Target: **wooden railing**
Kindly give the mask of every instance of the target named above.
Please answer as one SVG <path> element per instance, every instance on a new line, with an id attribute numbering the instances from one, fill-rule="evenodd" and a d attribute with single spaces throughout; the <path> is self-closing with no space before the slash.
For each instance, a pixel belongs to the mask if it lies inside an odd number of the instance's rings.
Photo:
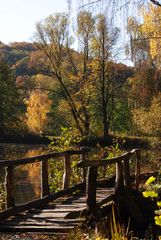
<path id="1" fill-rule="evenodd" d="M 96 203 L 96 195 L 98 168 L 103 166 L 103 167 L 115 164 L 116 166 L 116 170 L 115 187 L 114 185 L 115 192 L 115 196 L 120 196 L 124 188 L 125 189 L 129 191 L 132 187 L 131 185 L 130 168 L 130 164 L 129 162 L 132 156 L 135 155 L 135 188 L 138 189 L 140 178 L 140 162 L 141 158 L 139 149 L 134 149 L 120 156 L 109 159 L 103 160 L 104 159 L 98 160 L 91 160 L 83 161 L 79 162 L 77 166 L 81 168 L 88 168 L 87 172 L 86 191 L 87 205 L 89 212 L 95 212 L 97 208 Z"/>
<path id="2" fill-rule="evenodd" d="M 6 189 L 6 210 L 0 213 L 0 218 L 2 219 L 33 207 L 37 207 L 42 205 L 61 196 L 64 194 L 71 193 L 76 190 L 86 188 L 86 193 L 87 207 L 90 212 L 94 212 L 97 208 L 96 203 L 96 195 L 98 168 L 103 166 L 104 167 L 115 164 L 116 166 L 115 191 L 115 195 L 118 196 L 121 192 L 124 187 L 130 191 L 131 187 L 130 166 L 129 161 L 134 154 L 136 156 L 135 169 L 135 186 L 137 189 L 139 185 L 140 175 L 140 152 L 137 148 L 120 156 L 106 160 L 103 159 L 99 160 L 90 160 L 86 157 L 90 150 L 86 148 L 83 148 L 79 150 L 72 150 L 44 155 L 27 158 L 12 160 L 0 160 L 0 167 L 6 167 L 6 179 L 5 183 Z M 41 198 L 25 204 L 19 206 L 15 206 L 14 178 L 14 168 L 21 165 L 33 163 L 38 163 L 36 162 L 41 162 Z M 63 156 L 64 160 L 63 190 L 56 193 L 50 193 L 49 186 L 48 178 L 48 174 L 49 160 L 53 160 Z M 69 188 L 72 171 L 71 164 L 71 155 L 79 155 L 81 160 L 76 166 L 82 169 L 82 182 L 76 186 L 73 186 Z"/>
<path id="3" fill-rule="evenodd" d="M 0 160 L 0 168 L 5 167 L 6 169 L 5 183 L 6 199 L 6 209 L 15 207 L 15 201 L 14 180 L 14 168 L 21 165 L 34 163 L 41 162 L 41 198 L 42 198 L 50 194 L 49 185 L 49 181 L 48 183 L 49 178 L 48 176 L 49 160 L 55 160 L 56 158 L 63 157 L 64 159 L 64 166 L 63 185 L 63 189 L 68 189 L 70 185 L 70 181 L 72 172 L 71 165 L 71 156 L 74 155 L 80 155 L 80 160 L 84 159 L 85 161 L 85 154 L 86 154 L 88 150 L 84 148 L 83 148 L 79 150 L 70 150 L 62 152 L 57 152 L 45 155 L 37 156 L 29 158 L 18 159 L 12 160 Z M 83 179 L 85 179 L 85 176 L 83 176 Z"/>

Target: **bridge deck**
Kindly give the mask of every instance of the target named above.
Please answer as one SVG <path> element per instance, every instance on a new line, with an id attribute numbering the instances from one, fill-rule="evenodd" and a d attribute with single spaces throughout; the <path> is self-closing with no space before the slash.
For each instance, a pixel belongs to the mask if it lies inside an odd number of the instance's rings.
<path id="1" fill-rule="evenodd" d="M 80 190 L 75 193 L 61 197 L 60 197 L 55 200 L 50 202 L 44 206 L 40 208 L 33 208 L 15 215 L 7 219 L 0 222 L 0 231 L 3 232 L 21 231 L 26 232 L 67 232 L 80 225 L 85 221 L 84 215 L 83 214 L 87 208 L 86 205 L 86 193 Z M 97 188 L 97 202 L 100 206 L 109 201 L 114 193 L 114 189 L 99 187 L 101 188 Z"/>

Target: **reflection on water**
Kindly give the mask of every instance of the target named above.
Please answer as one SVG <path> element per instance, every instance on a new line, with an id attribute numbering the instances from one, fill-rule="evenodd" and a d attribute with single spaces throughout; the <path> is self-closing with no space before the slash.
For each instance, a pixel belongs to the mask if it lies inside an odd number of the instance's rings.
<path id="1" fill-rule="evenodd" d="M 16 204 L 20 204 L 40 197 L 41 193 L 41 189 L 40 168 L 40 164 L 42 163 L 36 163 L 34 164 L 27 164 L 15 167 L 14 175 L 14 179 L 15 187 L 14 185 L 15 192 L 15 196 Z M 11 159 L 26 158 L 38 155 L 41 155 L 49 152 L 49 148 L 47 146 L 41 145 L 31 145 L 9 144 L 1 144 L 1 150 L 3 146 L 3 154 L 0 155 L 1 159 Z M 0 199 L 2 195 L 3 195 L 5 178 L 5 169 L 0 169 Z"/>

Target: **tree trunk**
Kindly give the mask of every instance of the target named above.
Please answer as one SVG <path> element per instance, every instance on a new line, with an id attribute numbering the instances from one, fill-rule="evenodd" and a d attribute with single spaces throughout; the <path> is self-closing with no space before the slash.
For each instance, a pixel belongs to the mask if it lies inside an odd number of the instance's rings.
<path id="1" fill-rule="evenodd" d="M 105 138 L 109 136 L 109 127 L 107 117 L 107 111 L 106 106 L 103 105 L 103 137 Z"/>
<path id="2" fill-rule="evenodd" d="M 4 125 L 4 121 L 3 114 L 4 113 L 0 112 L 0 137 L 4 136 L 5 132 Z"/>

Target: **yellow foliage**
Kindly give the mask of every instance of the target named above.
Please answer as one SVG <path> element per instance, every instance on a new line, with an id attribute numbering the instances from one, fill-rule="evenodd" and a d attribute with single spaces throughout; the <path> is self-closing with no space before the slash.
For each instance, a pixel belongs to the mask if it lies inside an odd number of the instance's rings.
<path id="1" fill-rule="evenodd" d="M 160 66 L 161 56 L 161 50 L 160 52 L 161 46 L 161 8 L 157 7 L 153 6 L 155 5 L 150 5 L 149 10 L 145 10 L 145 8 L 143 12 L 144 23 L 142 26 L 142 31 L 145 35 L 145 38 L 149 39 L 150 47 L 150 52 L 152 59 L 156 61 L 158 64 L 158 66 Z"/>
<path id="2" fill-rule="evenodd" d="M 158 197 L 158 193 L 157 193 L 154 191 L 145 191 L 144 190 L 143 195 L 145 198 L 151 197 L 152 199 L 154 197 Z"/>
<path id="3" fill-rule="evenodd" d="M 26 105 L 27 105 L 26 122 L 27 126 L 31 132 L 37 133 L 39 134 L 43 133 L 44 130 L 48 121 L 48 117 L 47 114 L 49 113 L 51 105 L 51 100 L 49 100 L 47 93 L 39 91 L 32 91 L 28 100 L 25 101 Z"/>
<path id="4" fill-rule="evenodd" d="M 156 178 L 152 176 L 146 181 L 145 185 L 148 185 L 154 181 L 155 181 Z"/>
<path id="5" fill-rule="evenodd" d="M 155 224 L 161 226 L 161 216 L 155 216 Z"/>
<path id="6" fill-rule="evenodd" d="M 145 110 L 146 109 L 134 109 L 132 113 L 134 122 L 140 130 L 146 134 L 152 134 L 158 136 L 160 136 L 161 130 L 161 93 L 157 95 L 159 96 L 154 97 L 151 104 L 150 108 Z"/>

